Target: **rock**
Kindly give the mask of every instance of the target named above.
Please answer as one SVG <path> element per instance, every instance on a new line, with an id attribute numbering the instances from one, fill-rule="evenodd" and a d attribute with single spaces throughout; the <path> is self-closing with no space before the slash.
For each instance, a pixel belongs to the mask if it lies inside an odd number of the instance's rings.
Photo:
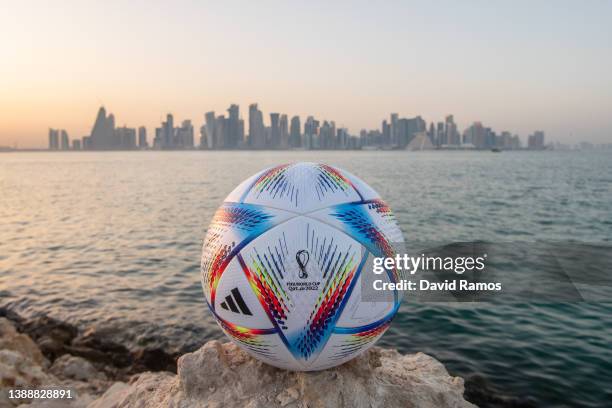
<path id="1" fill-rule="evenodd" d="M 19 406 L 33 408 L 49 408 L 62 407 L 83 408 L 92 402 L 94 398 L 102 394 L 110 385 L 110 381 L 89 362 L 81 358 L 69 355 L 64 355 L 55 360 L 49 371 L 45 370 L 49 364 L 35 343 L 28 335 L 17 333 L 14 323 L 0 317 L 0 408 Z M 9 389 L 56 389 L 71 390 L 74 398 L 50 400 L 9 399 Z"/>
<path id="2" fill-rule="evenodd" d="M 211 341 L 195 352 L 183 355 L 178 362 L 178 376 L 167 373 L 144 373 L 132 378 L 129 385 L 119 385 L 110 389 L 99 399 L 92 404 L 90 408 L 131 407 L 180 407 L 184 408 L 245 407 L 253 408 L 274 406 L 294 408 L 303 407 L 412 407 L 416 408 L 443 407 L 475 407 L 463 398 L 464 386 L 462 378 L 449 376 L 443 365 L 433 358 L 424 354 L 402 355 L 395 350 L 374 348 L 348 363 L 328 370 L 316 372 L 290 372 L 266 365 L 254 359 L 233 344 Z"/>
<path id="3" fill-rule="evenodd" d="M 29 359 L 36 364 L 40 365 L 44 365 L 48 364 L 40 350 L 34 341 L 28 336 L 24 334 L 18 333 L 12 322 L 5 318 L 0 318 L 0 350 L 11 350 L 16 352 Z"/>
<path id="4" fill-rule="evenodd" d="M 88 361 L 80 357 L 66 354 L 55 360 L 50 369 L 51 373 L 59 377 L 81 381 L 88 381 L 98 379 L 106 379 L 104 374 L 100 372 Z"/>
<path id="5" fill-rule="evenodd" d="M 153 371 L 168 371 L 174 373 L 177 371 L 177 362 L 178 356 L 169 354 L 165 350 L 158 348 L 154 348 L 150 349 L 140 349 L 133 353 L 133 363 L 132 372 Z"/>
<path id="6" fill-rule="evenodd" d="M 121 382 L 116 382 L 97 400 L 91 403 L 87 408 L 105 408 L 118 407 L 121 400 L 125 399 L 127 393 L 130 388 L 128 384 Z"/>
<path id="7" fill-rule="evenodd" d="M 20 319 L 19 328 L 22 332 L 28 335 L 38 343 L 43 354 L 52 361 L 58 357 L 66 353 L 65 347 L 70 344 L 73 339 L 77 336 L 78 332 L 77 328 L 69 324 L 47 316 L 43 316 L 30 320 Z"/>
<path id="8" fill-rule="evenodd" d="M 130 366 L 133 362 L 133 358 L 129 350 L 124 346 L 109 340 L 109 337 L 98 331 L 92 328 L 86 331 L 81 335 L 73 339 L 70 346 L 67 346 L 67 351 L 71 354 L 80 356 L 90 360 L 113 365 L 116 367 L 123 368 Z"/>
<path id="9" fill-rule="evenodd" d="M 0 350 L 0 407 L 10 407 L 18 405 L 23 402 L 29 402 L 26 400 L 9 400 L 8 390 L 16 388 L 39 388 L 45 385 L 58 383 L 57 379 L 46 373 L 40 365 L 25 357 L 17 351 L 9 350 Z"/>

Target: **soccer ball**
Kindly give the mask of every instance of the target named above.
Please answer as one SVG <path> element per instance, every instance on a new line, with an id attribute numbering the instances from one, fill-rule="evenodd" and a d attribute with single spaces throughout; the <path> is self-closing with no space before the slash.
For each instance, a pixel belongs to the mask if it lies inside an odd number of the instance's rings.
<path id="1" fill-rule="evenodd" d="M 208 307 L 225 334 L 240 347 L 255 357 L 273 366 L 298 371 L 320 370 L 344 363 L 372 346 L 387 329 L 399 306 L 401 298 L 397 292 L 387 301 L 366 302 L 362 300 L 361 275 L 369 258 L 395 255 L 394 243 L 403 242 L 402 235 L 389 208 L 372 188 L 350 173 L 328 165 L 313 163 L 296 163 L 282 165 L 264 170 L 246 180 L 230 193 L 214 216 L 204 241 L 201 263 L 201 279 Z M 391 282 L 397 280 L 392 270 L 384 276 Z"/>

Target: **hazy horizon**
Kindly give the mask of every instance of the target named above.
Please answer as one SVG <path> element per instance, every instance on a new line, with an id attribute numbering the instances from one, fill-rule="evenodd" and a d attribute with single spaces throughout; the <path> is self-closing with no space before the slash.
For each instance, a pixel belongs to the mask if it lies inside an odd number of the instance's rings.
<path id="1" fill-rule="evenodd" d="M 247 2 L 228 4 L 201 2 L 63 2 L 61 9 L 48 2 L 4 2 L 0 22 L 4 34 L 0 38 L 0 145 L 46 148 L 48 127 L 66 129 L 72 139 L 89 134 L 100 104 L 115 115 L 117 125 L 147 126 L 150 142 L 153 130 L 170 111 L 177 121 L 191 119 L 198 132 L 206 111 L 224 112 L 232 102 L 240 105 L 242 118 L 248 119 L 248 104 L 258 102 L 268 124 L 270 111 L 331 120 L 357 134 L 361 128 L 380 128 L 381 121 L 394 111 L 405 117 L 420 115 L 429 122 L 442 120 L 446 114 L 454 114 L 460 131 L 476 120 L 499 131 L 507 130 L 519 134 L 524 144 L 529 133 L 542 128 L 548 140 L 572 143 L 583 141 L 612 143 L 612 3 L 602 1 L 582 2 L 515 2 L 503 4 L 486 2 L 386 3 L 376 5 L 358 1 L 329 3 Z"/>

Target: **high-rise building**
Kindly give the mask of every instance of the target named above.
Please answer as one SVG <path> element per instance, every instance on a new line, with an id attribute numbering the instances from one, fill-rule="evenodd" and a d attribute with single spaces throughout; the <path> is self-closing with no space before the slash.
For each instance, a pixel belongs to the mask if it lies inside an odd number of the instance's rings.
<path id="1" fill-rule="evenodd" d="M 348 149 L 350 146 L 350 136 L 348 132 L 348 129 L 344 128 L 338 128 L 336 133 L 335 142 L 335 148 L 338 149 Z"/>
<path id="2" fill-rule="evenodd" d="M 383 120 L 381 128 L 382 136 L 381 144 L 385 145 L 386 146 L 390 146 L 391 144 L 391 125 L 386 121 L 388 120 Z"/>
<path id="3" fill-rule="evenodd" d="M 293 116 L 291 120 L 290 131 L 290 140 L 289 145 L 294 148 L 301 147 L 302 143 L 301 142 L 301 125 L 299 116 Z"/>
<path id="4" fill-rule="evenodd" d="M 431 122 L 427 134 L 431 142 L 431 143 L 435 145 L 435 140 L 436 136 L 435 131 L 435 126 L 433 122 Z"/>
<path id="5" fill-rule="evenodd" d="M 258 109 L 258 105 L 256 103 L 249 105 L 249 144 L 252 148 L 257 149 L 264 149 L 266 146 L 266 133 L 263 121 L 263 116 L 262 112 Z"/>
<path id="6" fill-rule="evenodd" d="M 239 106 L 233 103 L 228 109 L 228 117 L 226 123 L 226 138 L 224 142 L 224 148 L 237 148 L 243 145 L 244 135 L 244 122 L 240 119 L 239 110 Z"/>
<path id="7" fill-rule="evenodd" d="M 164 149 L 172 149 L 174 146 L 174 129 L 173 114 L 168 113 L 166 117 L 166 121 L 162 122 L 161 143 L 162 143 L 161 147 Z"/>
<path id="8" fill-rule="evenodd" d="M 156 149 L 161 149 L 162 147 L 162 129 L 161 127 L 157 127 L 156 129 L 155 127 L 155 134 L 153 142 L 153 148 Z"/>
<path id="9" fill-rule="evenodd" d="M 140 149 L 144 149 L 148 148 L 147 136 L 146 127 L 142 126 L 141 125 L 138 129 L 138 146 Z"/>
<path id="10" fill-rule="evenodd" d="M 214 138 L 215 134 L 215 130 L 216 118 L 214 111 L 210 111 L 205 114 L 205 123 L 201 129 L 201 140 L 200 142 L 201 148 L 208 149 L 213 149 L 218 147 L 216 142 Z"/>
<path id="11" fill-rule="evenodd" d="M 405 148 L 412 140 L 416 135 L 426 131 L 426 122 L 419 116 L 418 116 L 414 118 L 403 118 L 397 120 L 397 146 L 401 148 Z"/>
<path id="12" fill-rule="evenodd" d="M 77 139 L 73 139 L 72 144 L 72 150 L 81 150 L 81 140 Z"/>
<path id="13" fill-rule="evenodd" d="M 89 145 L 92 150 L 106 150 L 119 148 L 119 144 L 115 137 L 115 126 L 114 115 L 110 114 L 107 117 L 105 107 L 100 107 L 90 135 Z"/>
<path id="14" fill-rule="evenodd" d="M 318 140 L 319 128 L 319 121 L 315 120 L 313 116 L 308 116 L 304 126 L 304 137 L 303 146 L 308 149 L 315 149 L 319 148 Z"/>
<path id="15" fill-rule="evenodd" d="M 439 146 L 447 144 L 445 132 L 444 127 L 444 122 L 438 122 L 436 128 L 436 141 L 435 145 Z"/>
<path id="16" fill-rule="evenodd" d="M 459 133 L 457 129 L 457 125 L 455 124 L 453 115 L 448 115 L 445 119 L 445 140 L 447 145 L 461 145 L 460 137 Z"/>
<path id="17" fill-rule="evenodd" d="M 481 122 L 475 122 L 464 131 L 463 143 L 467 145 L 473 145 L 474 147 L 479 149 L 486 148 L 487 143 L 487 139 L 486 130 Z"/>
<path id="18" fill-rule="evenodd" d="M 288 122 L 288 118 L 286 114 L 282 114 L 280 117 L 279 125 L 280 129 L 280 148 L 285 149 L 289 148 L 289 135 Z"/>
<path id="19" fill-rule="evenodd" d="M 270 148 L 276 149 L 280 148 L 280 125 L 279 121 L 280 115 L 279 113 L 270 113 L 270 139 L 268 144 Z"/>
<path id="20" fill-rule="evenodd" d="M 318 140 L 319 140 L 317 148 L 324 149 L 336 149 L 336 127 L 334 121 L 328 122 L 329 121 L 324 121 L 319 131 L 319 136 Z"/>
<path id="21" fill-rule="evenodd" d="M 66 131 L 67 130 L 61 129 L 60 132 L 60 146 L 61 150 L 69 150 L 70 148 L 70 144 L 68 135 Z"/>
<path id="22" fill-rule="evenodd" d="M 181 149 L 192 149 L 194 146 L 194 130 L 190 120 L 184 120 L 181 125 L 181 127 L 175 130 L 175 138 L 174 147 Z"/>
<path id="23" fill-rule="evenodd" d="M 58 150 L 59 148 L 59 129 L 55 129 L 49 128 L 48 138 L 49 140 L 49 150 Z"/>
<path id="24" fill-rule="evenodd" d="M 534 133 L 528 136 L 528 143 L 527 145 L 528 149 L 537 150 L 545 149 L 544 148 L 544 139 L 545 135 L 543 131 L 535 131 Z"/>
<path id="25" fill-rule="evenodd" d="M 136 144 L 136 129 L 132 128 L 128 128 L 125 124 L 123 127 L 120 127 L 115 130 L 115 136 L 119 142 L 121 149 L 126 150 L 131 150 L 136 149 L 137 145 Z"/>
<path id="26" fill-rule="evenodd" d="M 398 123 L 399 119 L 397 113 L 392 113 L 391 115 L 390 126 L 390 133 L 391 139 L 390 144 L 395 147 L 399 145 L 399 128 Z"/>
<path id="27" fill-rule="evenodd" d="M 214 137 L 216 144 L 216 148 L 220 149 L 224 149 L 228 148 L 226 145 L 228 139 L 227 134 L 227 121 L 224 115 L 220 115 L 216 117 L 215 124 L 215 132 Z"/>

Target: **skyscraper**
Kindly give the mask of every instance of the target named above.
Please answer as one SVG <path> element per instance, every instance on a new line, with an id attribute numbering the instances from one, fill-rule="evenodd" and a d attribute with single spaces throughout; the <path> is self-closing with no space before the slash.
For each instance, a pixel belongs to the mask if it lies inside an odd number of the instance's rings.
<path id="1" fill-rule="evenodd" d="M 70 144 L 68 135 L 66 131 L 67 130 L 61 129 L 60 132 L 60 146 L 61 150 L 69 150 L 70 148 Z"/>
<path id="2" fill-rule="evenodd" d="M 471 126 L 466 129 L 464 133 L 464 144 L 471 144 L 477 148 L 486 148 L 486 132 L 481 122 L 474 122 Z"/>
<path id="3" fill-rule="evenodd" d="M 55 129 L 49 128 L 49 137 L 48 135 L 49 143 L 49 150 L 58 150 L 59 148 L 59 129 Z"/>
<path id="4" fill-rule="evenodd" d="M 294 148 L 301 147 L 302 143 L 301 142 L 301 125 L 299 116 L 294 116 L 291 118 L 290 131 L 290 140 L 289 145 Z"/>
<path id="5" fill-rule="evenodd" d="M 285 149 L 289 147 L 289 137 L 288 122 L 288 118 L 286 114 L 282 114 L 280 117 L 280 148 Z"/>
<path id="6" fill-rule="evenodd" d="M 263 116 L 262 112 L 258 109 L 258 105 L 256 103 L 249 105 L 249 144 L 252 148 L 257 149 L 262 149 L 266 147 L 266 134 L 263 122 Z"/>
<path id="7" fill-rule="evenodd" d="M 217 143 L 214 138 L 215 132 L 216 117 L 214 111 L 210 111 L 205 114 L 205 124 L 201 130 L 201 148 L 211 149 L 218 148 Z"/>
<path id="8" fill-rule="evenodd" d="M 280 115 L 279 113 L 270 113 L 270 136 L 269 145 L 272 149 L 276 149 L 280 148 L 280 125 L 279 121 Z"/>
<path id="9" fill-rule="evenodd" d="M 536 150 L 540 150 L 544 148 L 544 136 L 545 136 L 543 131 L 535 131 L 533 134 L 528 136 L 528 142 L 527 147 L 530 149 Z"/>
<path id="10" fill-rule="evenodd" d="M 308 149 L 315 149 L 319 147 L 318 143 L 319 125 L 319 121 L 315 120 L 313 116 L 308 116 L 304 126 L 304 139 L 303 146 Z"/>
<path id="11" fill-rule="evenodd" d="M 392 113 L 391 115 L 390 128 L 391 138 L 391 142 L 390 144 L 395 147 L 399 145 L 399 133 L 398 114 L 396 113 Z"/>
<path id="12" fill-rule="evenodd" d="M 132 150 L 136 148 L 136 129 L 132 128 L 128 128 L 127 126 L 116 128 L 115 132 L 115 136 L 119 142 L 121 149 L 126 150 Z"/>
<path id="13" fill-rule="evenodd" d="M 460 145 L 460 140 L 459 135 L 456 124 L 455 124 L 453 115 L 448 115 L 445 119 L 445 134 L 446 144 L 451 145 Z"/>
<path id="14" fill-rule="evenodd" d="M 444 122 L 439 122 L 437 123 L 436 132 L 436 141 L 435 145 L 440 146 L 447 144 L 446 139 L 446 137 L 444 127 Z"/>
<path id="15" fill-rule="evenodd" d="M 218 115 L 215 121 L 215 132 L 214 137 L 216 144 L 215 148 L 222 149 L 228 148 L 226 147 L 227 140 L 227 121 L 224 115 Z"/>
<path id="16" fill-rule="evenodd" d="M 391 127 L 387 121 L 388 120 L 383 120 L 381 128 L 382 134 L 382 144 L 388 146 L 391 144 Z"/>
<path id="17" fill-rule="evenodd" d="M 146 127 L 142 126 L 141 125 L 138 129 L 138 146 L 140 149 L 144 149 L 148 148 L 147 136 L 146 131 Z"/>
<path id="18" fill-rule="evenodd" d="M 116 148 L 118 148 L 118 144 L 115 138 L 115 129 L 114 116 L 110 113 L 107 118 L 105 107 L 100 107 L 93 126 L 88 144 L 91 149 L 96 150 L 106 150 Z"/>
<path id="19" fill-rule="evenodd" d="M 227 127 L 226 132 L 226 139 L 224 142 L 224 148 L 236 148 L 242 145 L 244 137 L 244 125 L 242 121 L 239 116 L 239 106 L 233 103 L 228 109 L 228 118 L 226 123 Z"/>
<path id="20" fill-rule="evenodd" d="M 176 129 L 175 134 L 175 141 L 174 146 L 175 148 L 190 149 L 194 148 L 194 130 L 190 120 L 184 120 L 182 123 L 180 128 Z"/>
<path id="21" fill-rule="evenodd" d="M 174 133 L 173 114 L 167 113 L 166 121 L 162 123 L 161 143 L 162 143 L 161 147 L 164 149 L 172 149 L 174 146 Z"/>

